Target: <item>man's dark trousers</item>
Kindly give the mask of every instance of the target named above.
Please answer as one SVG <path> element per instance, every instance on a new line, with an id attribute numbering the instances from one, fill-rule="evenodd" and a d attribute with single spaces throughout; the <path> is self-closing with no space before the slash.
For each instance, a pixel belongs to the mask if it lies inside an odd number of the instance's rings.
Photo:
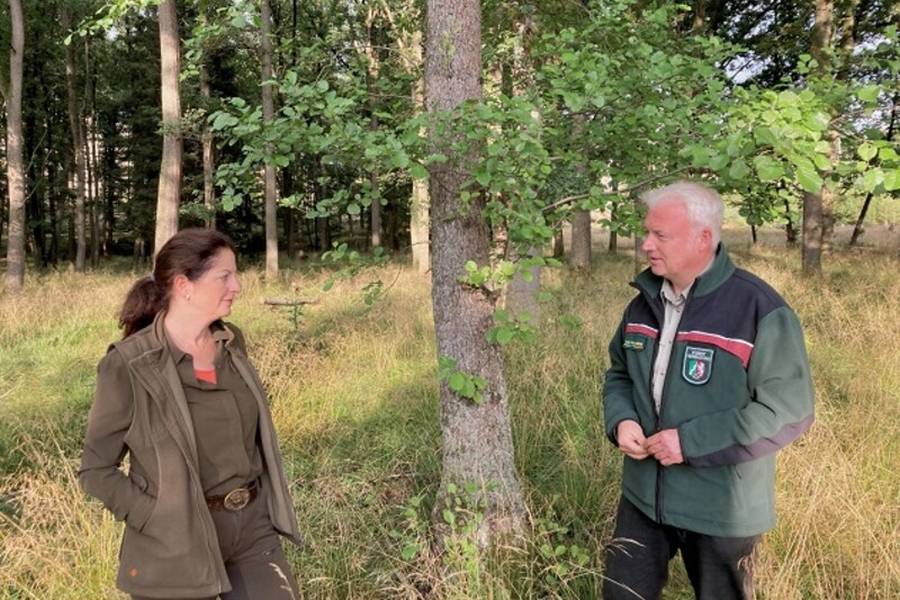
<path id="1" fill-rule="evenodd" d="M 656 523 L 623 497 L 620 501 L 614 538 L 606 548 L 606 564 L 603 587 L 603 596 L 605 600 L 634 599 L 654 600 L 659 598 L 668 577 L 668 563 L 680 549 L 690 581 L 699 600 L 752 599 L 752 553 L 759 536 L 737 538 L 710 536 Z"/>

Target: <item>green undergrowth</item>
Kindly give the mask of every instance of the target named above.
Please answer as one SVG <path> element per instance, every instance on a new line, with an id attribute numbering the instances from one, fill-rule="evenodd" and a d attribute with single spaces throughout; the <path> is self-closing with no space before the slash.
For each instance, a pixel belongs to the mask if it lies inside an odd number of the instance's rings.
<path id="1" fill-rule="evenodd" d="M 231 319 L 245 330 L 252 356 L 268 389 L 306 546 L 287 550 L 305 598 L 600 598 L 604 546 L 610 537 L 619 490 L 620 457 L 604 437 L 600 393 L 607 343 L 630 296 L 631 257 L 599 255 L 589 277 L 554 269 L 543 273 L 542 312 L 534 344 L 506 346 L 505 355 L 516 455 L 533 527 L 527 539 L 511 540 L 485 557 L 472 550 L 466 529 L 480 509 L 461 498 L 443 518 L 451 540 L 436 544 L 431 515 L 440 478 L 440 418 L 429 282 L 394 262 L 373 273 L 386 283 L 383 299 L 368 307 L 361 294 L 371 275 L 340 281 L 327 294 L 321 289 L 329 275 L 327 268 L 293 265 L 276 284 L 265 284 L 253 267 L 243 273 L 243 292 Z M 757 560 L 758 591 L 761 598 L 888 598 L 900 595 L 900 544 L 896 535 L 900 489 L 900 362 L 896 346 L 900 293 L 896 257 L 862 251 L 828 257 L 825 278 L 810 281 L 799 277 L 796 252 L 744 246 L 733 248 L 735 261 L 767 279 L 796 308 L 805 327 L 817 390 L 817 423 L 809 435 L 780 455 L 778 488 L 779 526 L 764 539 Z M 93 389 L 96 363 L 116 336 L 115 312 L 134 275 L 117 268 L 81 275 L 58 273 L 31 278 L 21 300 L 0 297 L 0 599 L 119 598 L 113 586 L 120 525 L 78 490 L 75 476 L 84 424 Z M 683 566 L 676 564 L 665 598 L 691 598 Z M 263 305 L 266 297 L 312 301 L 299 312 Z"/>

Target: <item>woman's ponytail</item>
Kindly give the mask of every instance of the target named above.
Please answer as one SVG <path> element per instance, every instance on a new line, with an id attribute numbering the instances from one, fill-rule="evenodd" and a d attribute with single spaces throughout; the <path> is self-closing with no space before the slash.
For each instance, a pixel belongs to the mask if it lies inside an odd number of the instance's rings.
<path id="1" fill-rule="evenodd" d="M 148 275 L 135 282 L 127 294 L 119 316 L 119 324 L 123 331 L 123 338 L 126 338 L 151 323 L 157 314 L 163 307 L 164 294 L 159 288 L 152 275 Z"/>

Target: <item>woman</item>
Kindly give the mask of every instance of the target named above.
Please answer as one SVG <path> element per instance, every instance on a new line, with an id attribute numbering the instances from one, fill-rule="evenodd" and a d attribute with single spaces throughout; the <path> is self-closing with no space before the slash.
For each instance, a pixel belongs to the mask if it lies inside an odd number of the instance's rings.
<path id="1" fill-rule="evenodd" d="M 84 490 L 104 503 L 117 519 L 127 521 L 120 554 L 118 587 L 136 598 L 296 599 L 296 586 L 280 546 L 279 533 L 299 543 L 298 530 L 263 386 L 247 357 L 243 336 L 235 326 L 224 322 L 239 291 L 233 242 L 220 232 L 190 228 L 177 233 L 157 253 L 153 275 L 139 280 L 129 291 L 119 318 L 125 337 L 111 347 L 99 365 L 95 400 L 89 415 L 79 479 Z M 119 468 L 126 453 L 130 460 L 127 474 Z"/>

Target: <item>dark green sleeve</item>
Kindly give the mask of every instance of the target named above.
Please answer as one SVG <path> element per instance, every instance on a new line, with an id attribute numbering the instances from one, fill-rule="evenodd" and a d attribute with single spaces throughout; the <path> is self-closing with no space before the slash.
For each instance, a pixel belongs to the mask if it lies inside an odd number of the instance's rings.
<path id="1" fill-rule="evenodd" d="M 678 429 L 683 454 L 687 463 L 694 466 L 712 466 L 749 461 L 774 453 L 804 433 L 812 424 L 814 415 L 813 406 L 814 397 L 808 360 L 800 324 L 795 314 L 786 306 L 774 310 L 760 321 L 747 373 L 750 399 L 746 406 L 701 416 L 681 424 Z"/>
<path id="2" fill-rule="evenodd" d="M 99 364 L 95 398 L 89 414 L 80 469 L 78 474 L 81 487 L 87 494 L 100 500 L 118 520 L 124 520 L 131 526 L 139 530 L 143 527 L 149 517 L 155 502 L 153 497 L 146 493 L 119 468 L 127 450 L 124 439 L 132 423 L 133 411 L 133 393 L 128 369 L 121 354 L 112 349 Z"/>
<path id="3" fill-rule="evenodd" d="M 617 446 L 616 431 L 619 423 L 629 419 L 640 422 L 633 403 L 633 385 L 627 369 L 626 358 L 624 352 L 624 317 L 609 345 L 610 368 L 606 372 L 603 389 L 604 422 L 607 435 L 610 441 Z"/>

